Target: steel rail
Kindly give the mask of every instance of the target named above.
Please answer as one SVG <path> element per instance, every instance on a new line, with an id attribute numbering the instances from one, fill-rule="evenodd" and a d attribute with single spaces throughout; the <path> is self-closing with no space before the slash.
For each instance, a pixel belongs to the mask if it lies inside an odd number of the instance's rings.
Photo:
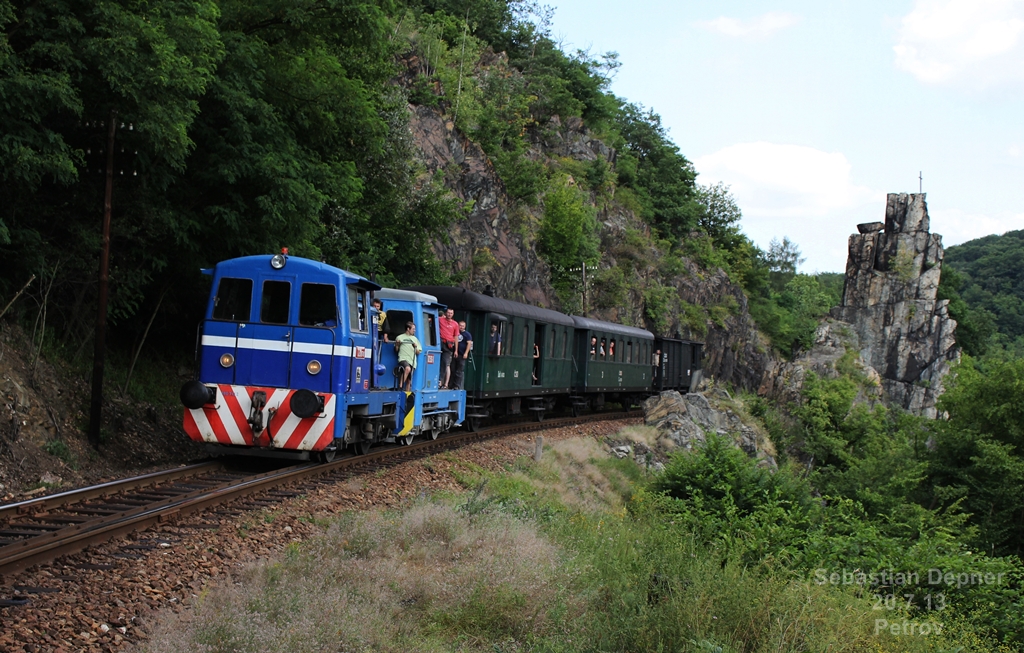
<path id="1" fill-rule="evenodd" d="M 351 455 L 327 464 L 310 463 L 293 466 L 236 480 L 225 481 L 211 488 L 203 488 L 114 514 L 71 525 L 18 542 L 0 548 L 0 575 L 11 574 L 33 565 L 45 562 L 130 533 L 248 495 L 299 480 L 351 470 L 358 473 L 361 467 L 380 465 L 384 461 L 394 464 L 429 455 L 435 451 L 455 448 L 507 434 L 543 430 L 593 421 L 625 418 L 636 414 L 625 413 L 602 413 L 572 418 L 553 419 L 541 422 L 524 422 L 500 425 L 475 432 L 456 433 L 436 440 L 426 440 L 405 446 L 398 445 L 379 449 L 364 455 Z M 221 463 L 205 463 L 127 479 L 119 486 L 114 482 L 6 506 L 4 509 L 43 508 L 47 499 L 55 501 L 50 507 L 69 505 L 71 496 L 94 498 L 154 484 L 153 479 L 174 480 L 167 475 L 178 474 L 177 478 L 217 470 Z"/>
<path id="2" fill-rule="evenodd" d="M 210 461 L 109 482 L 10 504 L 0 505 L 0 520 L 35 512 L 45 512 L 56 508 L 97 498 L 101 498 L 116 494 L 223 469 L 223 464 L 218 461 Z"/>
<path id="3" fill-rule="evenodd" d="M 288 481 L 315 474 L 319 465 L 306 464 L 260 474 L 237 481 L 226 481 L 219 485 L 164 499 L 120 513 L 72 525 L 0 548 L 0 574 L 9 574 L 38 563 L 47 561 L 59 556 L 78 552 L 88 547 L 163 521 L 174 515 L 184 515 L 249 494 L 276 486 Z"/>

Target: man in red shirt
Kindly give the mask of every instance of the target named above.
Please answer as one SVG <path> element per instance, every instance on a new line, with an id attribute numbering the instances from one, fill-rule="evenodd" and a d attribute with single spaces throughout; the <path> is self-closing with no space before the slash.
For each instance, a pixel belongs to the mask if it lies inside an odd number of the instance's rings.
<path id="1" fill-rule="evenodd" d="M 451 372 L 450 368 L 459 333 L 458 323 L 454 319 L 454 310 L 449 308 L 444 315 L 439 318 L 439 327 L 442 347 L 441 354 L 440 387 L 443 389 L 448 387 Z"/>

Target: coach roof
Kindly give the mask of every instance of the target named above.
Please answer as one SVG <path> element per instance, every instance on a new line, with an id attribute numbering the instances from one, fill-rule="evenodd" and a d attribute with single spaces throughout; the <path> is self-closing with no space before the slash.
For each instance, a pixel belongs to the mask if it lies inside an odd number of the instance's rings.
<path id="1" fill-rule="evenodd" d="M 654 336 L 651 332 L 641 329 L 593 319 L 573 315 L 572 320 L 576 328 L 586 330 L 597 331 L 630 336 L 653 340 Z"/>
<path id="2" fill-rule="evenodd" d="M 572 318 L 556 311 L 478 293 L 461 288 L 441 286 L 416 286 L 408 289 L 434 295 L 439 302 L 454 310 L 486 312 L 496 313 L 508 316 L 525 317 L 542 323 L 573 326 Z"/>

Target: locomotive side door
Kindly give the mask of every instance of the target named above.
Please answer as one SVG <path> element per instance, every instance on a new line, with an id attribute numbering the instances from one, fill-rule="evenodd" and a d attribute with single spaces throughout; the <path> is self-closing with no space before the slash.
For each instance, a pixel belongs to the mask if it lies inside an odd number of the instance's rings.
<path id="1" fill-rule="evenodd" d="M 250 338 L 239 339 L 239 346 L 252 349 L 249 385 L 285 388 L 289 386 L 289 374 L 292 334 L 292 297 L 295 291 L 295 276 L 278 275 L 268 276 L 261 275 L 259 279 L 259 321 L 253 324 Z"/>
<path id="2" fill-rule="evenodd" d="M 347 328 L 339 332 L 345 334 L 344 340 L 337 343 L 341 347 L 342 377 L 338 378 L 341 386 L 345 391 L 358 393 L 368 392 L 371 382 L 373 346 L 371 332 L 375 333 L 376 329 L 372 324 L 368 296 L 365 289 L 354 285 L 346 285 L 345 292 Z"/>

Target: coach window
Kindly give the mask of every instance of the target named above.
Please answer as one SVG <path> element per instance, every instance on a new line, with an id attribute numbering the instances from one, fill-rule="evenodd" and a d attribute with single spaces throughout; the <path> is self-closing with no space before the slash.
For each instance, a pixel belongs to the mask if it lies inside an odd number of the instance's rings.
<path id="1" fill-rule="evenodd" d="M 569 338 L 567 329 L 563 329 L 562 349 L 562 353 L 561 358 L 566 360 L 567 356 L 567 347 Z"/>
<path id="2" fill-rule="evenodd" d="M 305 326 L 336 327 L 337 323 L 336 285 L 330 284 L 302 283 L 300 297 L 299 324 Z"/>
<path id="3" fill-rule="evenodd" d="M 425 326 L 425 332 L 421 338 L 422 343 L 431 347 L 437 347 L 438 342 L 437 322 L 433 313 L 423 312 L 423 322 Z"/>
<path id="4" fill-rule="evenodd" d="M 253 283 L 252 279 L 228 278 L 222 278 L 219 283 L 217 295 L 214 300 L 213 319 L 218 320 L 241 321 L 248 322 L 251 318 L 251 308 Z"/>
<path id="5" fill-rule="evenodd" d="M 291 282 L 271 280 L 266 280 L 263 285 L 261 308 L 261 321 L 270 324 L 287 324 L 289 320 L 290 296 Z"/>
<path id="6" fill-rule="evenodd" d="M 616 340 L 612 339 L 609 344 L 608 354 L 611 361 L 616 361 Z"/>
<path id="7" fill-rule="evenodd" d="M 627 363 L 632 363 L 633 357 L 633 341 L 628 341 L 626 345 L 625 355 Z"/>
<path id="8" fill-rule="evenodd" d="M 521 355 L 525 356 L 527 355 L 529 336 L 529 325 L 527 322 L 523 327 L 521 349 Z"/>
<path id="9" fill-rule="evenodd" d="M 365 293 L 356 288 L 347 287 L 348 299 L 348 306 L 350 325 L 350 331 L 368 333 L 368 323 L 366 313 L 366 308 Z"/>
<path id="10" fill-rule="evenodd" d="M 555 354 L 555 347 L 556 333 L 553 325 L 550 329 L 549 353 L 548 356 L 550 358 L 554 358 Z"/>
<path id="11" fill-rule="evenodd" d="M 487 351 L 490 356 L 501 356 L 506 350 L 504 345 L 505 331 L 505 323 L 501 320 L 491 320 L 487 337 Z"/>

